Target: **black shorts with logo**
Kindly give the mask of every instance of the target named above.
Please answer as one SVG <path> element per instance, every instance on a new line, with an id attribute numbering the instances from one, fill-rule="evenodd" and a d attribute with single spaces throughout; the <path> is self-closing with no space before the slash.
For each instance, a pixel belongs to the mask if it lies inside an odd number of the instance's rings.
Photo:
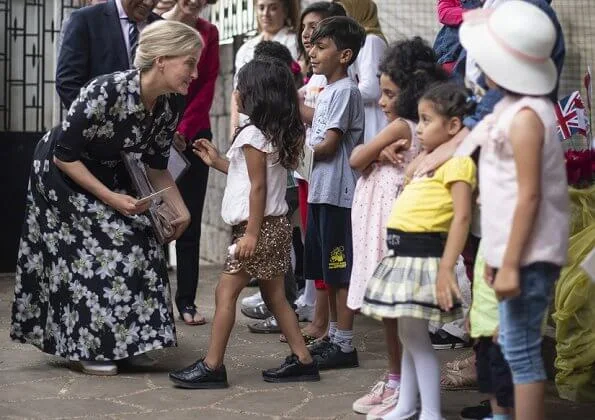
<path id="1" fill-rule="evenodd" d="M 308 209 L 304 257 L 304 276 L 308 279 L 323 279 L 325 283 L 332 287 L 349 287 L 353 257 L 352 244 L 351 209 L 325 204 L 314 204 L 308 203 Z"/>

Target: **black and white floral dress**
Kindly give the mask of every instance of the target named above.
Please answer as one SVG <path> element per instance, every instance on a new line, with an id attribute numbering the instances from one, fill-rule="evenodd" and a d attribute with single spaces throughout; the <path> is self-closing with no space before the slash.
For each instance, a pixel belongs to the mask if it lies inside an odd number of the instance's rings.
<path id="1" fill-rule="evenodd" d="M 140 73 L 136 69 L 97 77 L 83 88 L 61 125 L 54 128 L 43 137 L 35 149 L 27 199 L 27 205 L 16 269 L 15 299 L 12 311 L 11 338 L 35 345 L 45 352 L 74 360 L 118 360 L 152 350 L 177 345 L 166 264 L 162 248 L 156 241 L 147 215 L 124 216 L 83 189 L 54 165 L 53 157 L 69 162 L 79 160 L 109 189 L 136 196 L 120 156 L 121 151 L 141 153 L 144 164 L 156 169 L 166 169 L 170 145 L 185 102 L 180 95 L 165 95 L 159 98 L 152 114 L 148 113 L 140 100 Z"/>

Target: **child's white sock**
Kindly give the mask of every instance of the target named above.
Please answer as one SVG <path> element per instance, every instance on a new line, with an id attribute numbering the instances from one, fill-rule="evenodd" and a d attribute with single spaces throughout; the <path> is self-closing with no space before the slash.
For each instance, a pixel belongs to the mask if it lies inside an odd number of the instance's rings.
<path id="1" fill-rule="evenodd" d="M 393 389 L 397 389 L 398 388 L 400 384 L 401 376 L 402 375 L 398 374 L 389 373 L 388 378 L 387 385 L 385 385 L 389 388 Z"/>
<path id="2" fill-rule="evenodd" d="M 334 337 L 334 343 L 340 347 L 342 352 L 347 353 L 353 352 L 354 348 L 352 344 L 353 336 L 353 330 L 340 330 L 338 329 Z"/>
<path id="3" fill-rule="evenodd" d="M 335 321 L 330 321 L 329 326 L 329 330 L 328 335 L 331 342 L 334 342 L 334 340 L 337 330 L 337 322 Z"/>

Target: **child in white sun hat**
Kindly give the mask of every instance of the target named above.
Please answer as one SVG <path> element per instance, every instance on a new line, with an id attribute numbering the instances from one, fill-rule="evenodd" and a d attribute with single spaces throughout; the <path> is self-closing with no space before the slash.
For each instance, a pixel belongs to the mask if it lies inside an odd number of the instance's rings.
<path id="1" fill-rule="evenodd" d="M 515 388 L 515 419 L 531 420 L 544 419 L 544 384 L 546 377 L 541 356 L 542 325 L 554 290 L 554 284 L 566 259 L 569 232 L 568 217 L 569 209 L 566 174 L 562 147 L 556 136 L 556 123 L 553 103 L 547 97 L 556 87 L 557 70 L 550 57 L 556 38 L 554 25 L 547 15 L 537 7 L 524 1 L 509 0 L 492 11 L 480 10 L 467 13 L 460 29 L 460 41 L 484 73 L 490 86 L 500 88 L 505 94 L 492 113 L 484 118 L 459 147 L 458 154 L 468 154 L 481 145 L 479 167 L 480 191 L 490 192 L 482 195 L 481 224 L 486 264 L 486 281 L 492 284 L 499 297 L 500 330 L 499 341 L 512 372 Z"/>

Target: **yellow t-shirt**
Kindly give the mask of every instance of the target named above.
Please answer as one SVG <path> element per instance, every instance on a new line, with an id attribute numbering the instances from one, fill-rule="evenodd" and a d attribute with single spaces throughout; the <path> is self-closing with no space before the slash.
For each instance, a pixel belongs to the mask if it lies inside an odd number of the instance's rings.
<path id="1" fill-rule="evenodd" d="M 452 158 L 437 169 L 432 177 L 415 178 L 405 186 L 402 192 L 395 201 L 387 224 L 388 228 L 401 230 L 407 232 L 448 232 L 454 215 L 453 202 L 450 191 L 451 184 L 460 181 L 470 184 L 473 190 L 476 186 L 476 165 L 470 157 L 464 156 L 458 156 Z"/>

